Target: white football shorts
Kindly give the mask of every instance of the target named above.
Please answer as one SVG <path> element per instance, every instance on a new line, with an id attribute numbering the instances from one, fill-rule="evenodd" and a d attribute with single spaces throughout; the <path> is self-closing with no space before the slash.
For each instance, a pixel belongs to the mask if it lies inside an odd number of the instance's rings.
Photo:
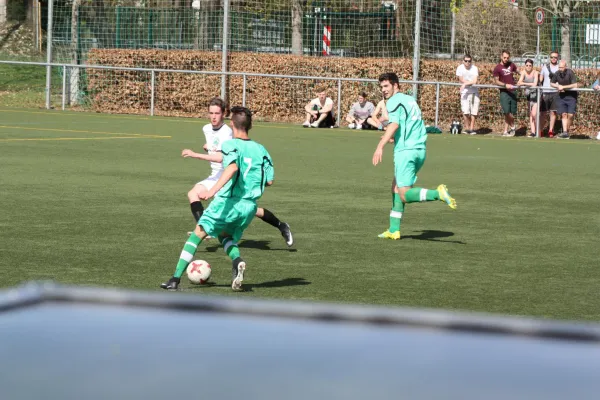
<path id="1" fill-rule="evenodd" d="M 197 185 L 201 185 L 205 187 L 207 191 L 210 191 L 215 185 L 220 177 L 220 173 L 216 175 L 210 176 L 202 181 L 198 182 Z"/>

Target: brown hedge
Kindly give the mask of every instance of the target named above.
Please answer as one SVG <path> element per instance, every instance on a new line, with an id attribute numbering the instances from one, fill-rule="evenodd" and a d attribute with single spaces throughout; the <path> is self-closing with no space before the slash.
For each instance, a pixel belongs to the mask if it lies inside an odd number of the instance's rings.
<path id="1" fill-rule="evenodd" d="M 334 64 L 330 59 L 283 55 L 247 53 L 231 53 L 228 60 L 229 71 L 302 76 L 376 79 L 381 72 L 394 71 L 404 80 L 412 80 L 412 59 L 350 58 L 337 58 Z M 246 88 L 246 104 L 260 121 L 301 122 L 303 118 L 303 107 L 310 98 L 314 97 L 316 88 L 325 86 L 337 105 L 338 90 L 337 81 L 306 79 L 247 77 Z M 130 71 L 111 71 L 95 69 L 88 71 L 88 88 L 93 109 L 100 112 L 119 113 L 148 113 L 150 108 L 150 73 Z M 208 98 L 220 95 L 221 79 L 219 75 L 170 73 L 156 73 L 155 90 L 155 115 L 203 117 Z M 89 55 L 88 63 L 94 65 L 208 71 L 221 71 L 221 53 L 198 51 L 93 49 Z M 500 112 L 498 89 L 482 89 L 478 126 L 498 132 L 502 129 L 503 118 Z M 600 125 L 596 110 L 597 95 L 587 93 L 580 96 L 574 133 L 590 134 L 596 131 Z M 419 81 L 456 82 L 455 72 L 459 61 L 443 60 L 421 60 Z M 440 86 L 439 126 L 446 131 L 453 119 L 461 119 L 458 86 Z M 360 91 L 366 91 L 375 103 L 382 97 L 375 83 L 341 82 L 341 115 L 342 119 Z M 419 87 L 419 100 L 426 122 L 433 124 L 435 119 L 436 85 L 424 85 Z M 242 77 L 229 77 L 227 84 L 230 104 L 242 104 Z M 492 84 L 493 63 L 478 63 L 481 84 Z M 521 127 L 527 127 L 528 118 L 526 100 L 520 95 L 517 121 Z M 587 86 L 595 79 L 596 70 L 576 70 L 579 80 Z M 402 85 L 402 91 L 411 91 L 412 85 Z"/>

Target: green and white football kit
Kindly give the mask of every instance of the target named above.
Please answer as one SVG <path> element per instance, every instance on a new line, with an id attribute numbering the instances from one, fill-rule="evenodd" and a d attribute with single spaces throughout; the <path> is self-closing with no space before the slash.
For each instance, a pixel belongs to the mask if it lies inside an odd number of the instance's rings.
<path id="1" fill-rule="evenodd" d="M 405 203 L 422 202 L 441 200 L 445 202 L 452 208 L 456 208 L 456 202 L 449 194 L 445 185 L 439 185 L 436 190 L 412 187 L 416 183 L 417 174 L 424 164 L 426 159 L 426 149 L 427 135 L 420 108 L 413 97 L 400 93 L 396 93 L 385 103 L 388 111 L 390 124 L 396 123 L 398 127 L 394 133 L 394 182 L 398 188 L 411 187 L 405 193 L 405 202 L 402 201 L 400 196 L 397 192 L 392 192 L 392 209 L 390 213 L 390 225 L 388 230 L 379 235 L 380 238 L 391 239 L 395 240 L 400 239 L 400 232 L 401 222 L 405 207 Z"/>
<path id="2" fill-rule="evenodd" d="M 251 140 L 233 139 L 223 143 L 221 150 L 223 155 L 223 164 L 225 168 L 232 163 L 237 164 L 238 168 L 236 175 L 219 191 L 202 216 L 198 223 L 210 236 L 220 236 L 224 233 L 232 238 L 235 243 L 240 240 L 244 231 L 251 222 L 256 212 L 257 206 L 256 201 L 262 196 L 266 183 L 273 180 L 274 176 L 273 162 L 267 150 L 260 144 Z"/>

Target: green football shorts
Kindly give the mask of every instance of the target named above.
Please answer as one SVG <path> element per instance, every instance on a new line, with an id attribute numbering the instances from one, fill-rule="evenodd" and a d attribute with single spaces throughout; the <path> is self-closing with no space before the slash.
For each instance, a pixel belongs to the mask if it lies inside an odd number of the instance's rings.
<path id="1" fill-rule="evenodd" d="M 241 238 L 245 229 L 249 226 L 257 211 L 257 205 L 254 201 L 235 198 L 229 198 L 215 197 L 206 209 L 198 222 L 207 234 L 213 237 L 224 236 L 231 236 L 234 242 L 238 242 Z"/>
<path id="2" fill-rule="evenodd" d="M 410 150 L 402 150 L 394 153 L 395 180 L 398 187 L 413 186 L 417 179 L 417 173 L 422 167 L 426 158 L 426 149 L 412 149 Z"/>

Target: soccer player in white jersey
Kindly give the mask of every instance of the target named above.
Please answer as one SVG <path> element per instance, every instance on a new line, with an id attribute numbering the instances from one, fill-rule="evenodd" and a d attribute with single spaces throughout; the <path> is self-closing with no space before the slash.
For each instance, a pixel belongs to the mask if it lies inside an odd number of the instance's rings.
<path id="1" fill-rule="evenodd" d="M 222 158 L 221 149 L 223 142 L 233 139 L 233 131 L 224 121 L 225 104 L 223 100 L 216 97 L 211 100 L 208 107 L 210 123 L 203 127 L 203 132 L 206 139 L 206 143 L 204 149 L 208 154 L 197 153 L 190 149 L 184 149 L 181 155 L 185 158 L 194 158 L 202 160 L 209 161 L 211 165 L 211 172 L 210 176 L 199 182 L 188 192 L 188 196 L 192 213 L 197 223 L 204 212 L 204 207 L 201 201 L 201 195 L 211 190 L 222 174 L 224 170 L 222 163 Z M 288 247 L 292 246 L 294 242 L 289 224 L 279 220 L 273 213 L 266 209 L 258 207 L 257 209 L 256 216 L 271 225 L 279 229 Z"/>

